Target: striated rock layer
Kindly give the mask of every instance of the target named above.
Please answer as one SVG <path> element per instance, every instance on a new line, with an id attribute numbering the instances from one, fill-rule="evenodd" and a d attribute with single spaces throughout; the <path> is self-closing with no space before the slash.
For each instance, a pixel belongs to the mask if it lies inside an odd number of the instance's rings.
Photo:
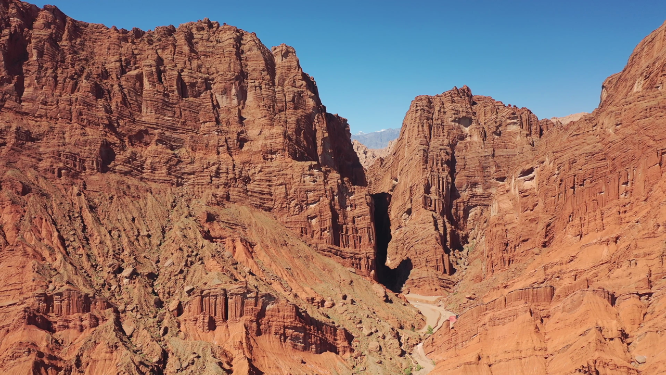
<path id="1" fill-rule="evenodd" d="M 448 297 L 450 307 L 462 313 L 452 329 L 443 329 L 426 342 L 426 350 L 437 363 L 434 374 L 571 374 L 654 374 L 666 372 L 665 308 L 666 274 L 664 260 L 666 248 L 665 171 L 666 113 L 664 87 L 666 76 L 666 23 L 647 37 L 637 46 L 623 71 L 608 78 L 603 85 L 600 105 L 592 114 L 549 131 L 527 152 L 521 153 L 507 173 L 505 181 L 496 186 L 485 220 L 488 224 L 467 257 L 468 266 L 455 294 Z"/>
<path id="2" fill-rule="evenodd" d="M 399 373 L 408 366 L 424 320 L 392 291 L 445 296 L 448 308 L 460 314 L 457 322 L 438 331 L 425 342 L 425 352 L 436 362 L 435 373 L 471 374 L 648 374 L 666 372 L 665 325 L 666 183 L 664 179 L 666 24 L 639 44 L 624 70 L 604 81 L 599 109 L 576 120 L 540 120 L 530 111 L 474 94 L 466 87 L 413 100 L 400 135 L 387 155 L 372 155 L 359 147 L 367 174 L 352 146 L 346 119 L 325 112 L 314 79 L 303 72 L 293 49 L 284 45 L 268 50 L 254 34 L 206 20 L 148 31 L 111 29 L 70 19 L 53 6 L 40 8 L 15 0 L 0 1 L 0 333 L 0 372 L 16 374 L 108 373 L 285 374 Z"/>
<path id="3" fill-rule="evenodd" d="M 369 170 L 370 191 L 376 199 L 390 200 L 385 224 L 390 227 L 390 239 L 384 256 L 378 248 L 378 278 L 397 291 L 405 286 L 413 291 L 424 294 L 436 294 L 452 288 L 456 279 L 455 272 L 464 265 L 459 253 L 465 244 L 475 241 L 483 235 L 494 192 L 506 182 L 519 156 L 531 152 L 544 133 L 554 126 L 549 120 L 540 120 L 527 109 L 504 104 L 488 97 L 472 95 L 470 88 L 455 89 L 436 96 L 419 96 L 412 103 L 404 121 L 401 134 L 389 155 L 375 163 Z"/>
<path id="4" fill-rule="evenodd" d="M 320 101 L 314 79 L 303 72 L 293 49 L 284 45 L 268 50 L 254 34 L 206 20 L 148 31 L 122 30 L 72 20 L 53 6 L 39 7 L 15 0 L 0 0 L 0 309 L 0 372 L 13 374 L 108 373 L 138 374 L 185 373 L 209 374 L 348 373 L 358 370 L 394 373 L 404 368 L 423 318 L 402 300 L 370 281 L 374 268 L 374 234 L 364 172 L 352 147 L 347 120 L 328 113 Z M 378 350 L 367 356 L 369 345 Z"/>
<path id="5" fill-rule="evenodd" d="M 220 202 L 240 203 L 271 212 L 290 229 L 318 243 L 353 249 L 358 259 L 344 259 L 364 273 L 372 271 L 372 228 L 365 194 L 363 170 L 352 148 L 346 120 L 327 113 L 319 99 L 315 81 L 301 70 L 293 48 L 283 45 L 267 50 L 254 34 L 206 20 L 176 27 L 159 27 L 153 32 L 119 30 L 72 20 L 53 7 L 41 9 L 19 2 L 6 0 L 2 4 L 3 52 L 0 104 L 3 114 L 0 126 L 5 159 L 13 161 L 12 147 L 20 144 L 23 157 L 20 162 L 54 178 L 76 178 L 88 174 L 112 172 L 149 182 L 175 184 L 195 191 L 212 190 Z"/>

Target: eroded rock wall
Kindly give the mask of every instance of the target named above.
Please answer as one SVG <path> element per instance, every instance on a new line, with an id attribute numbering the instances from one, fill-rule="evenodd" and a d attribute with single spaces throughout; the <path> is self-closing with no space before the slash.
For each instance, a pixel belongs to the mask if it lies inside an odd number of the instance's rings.
<path id="1" fill-rule="evenodd" d="M 0 129 L 3 159 L 20 167 L 32 167 L 56 179 L 65 176 L 75 178 L 83 174 L 111 172 L 138 178 L 142 181 L 186 186 L 191 189 L 213 191 L 218 200 L 245 204 L 271 212 L 288 227 L 312 241 L 348 249 L 367 266 L 371 267 L 373 236 L 366 197 L 364 172 L 351 146 L 349 129 L 345 119 L 327 113 L 319 98 L 315 80 L 303 72 L 293 48 L 283 45 L 268 50 L 253 33 L 206 20 L 174 27 L 159 27 L 150 32 L 120 30 L 73 20 L 51 5 L 41 9 L 25 3 L 9 0 L 1 2 L 3 27 L 0 102 L 3 114 Z M 358 270 L 368 275 L 371 268 Z"/>
<path id="2" fill-rule="evenodd" d="M 419 96 L 412 103 L 404 121 L 401 133 L 389 156 L 381 159 L 369 169 L 370 194 L 387 193 L 391 195 L 390 220 L 392 239 L 388 245 L 386 266 L 393 269 L 409 262 L 405 287 L 420 293 L 438 294 L 451 289 L 456 281 L 455 271 L 463 266 L 460 254 L 464 245 L 476 240 L 485 226 L 494 191 L 504 183 L 519 156 L 532 153 L 541 136 L 554 126 L 549 120 L 540 120 L 527 109 L 503 104 L 488 97 L 473 95 L 469 88 L 454 89 L 437 96 Z"/>
<path id="3" fill-rule="evenodd" d="M 422 325 L 422 318 L 394 294 L 374 293 L 371 277 L 374 266 L 374 234 L 364 172 L 353 150 L 346 120 L 328 113 L 320 101 L 314 79 L 303 72 L 293 48 L 283 45 L 268 50 L 253 33 L 207 20 L 152 30 L 120 30 L 73 20 L 52 6 L 39 7 L 14 0 L 0 0 L 0 353 L 1 373 L 122 373 L 127 374 L 196 373 L 200 374 L 349 373 L 371 366 L 377 371 L 397 372 L 406 366 L 405 354 L 417 340 L 411 328 Z M 367 356 L 369 344 L 388 349 Z M 362 335 L 362 328 L 378 335 Z"/>
<path id="4" fill-rule="evenodd" d="M 607 79 L 603 85 L 600 106 L 592 114 L 547 132 L 530 153 L 522 155 L 493 194 L 485 232 L 467 258 L 470 265 L 456 290 L 461 294 L 449 296 L 450 306 L 463 313 L 453 329 L 438 332 L 425 346 L 437 362 L 436 373 L 458 374 L 467 373 L 500 374 L 531 373 L 648 374 L 664 372 L 663 332 L 665 275 L 664 258 L 666 212 L 663 208 L 665 187 L 663 151 L 666 138 L 663 82 L 666 75 L 666 24 L 653 32 L 637 46 L 623 71 Z M 548 298 L 514 300 L 511 295 L 524 290 L 550 290 Z"/>

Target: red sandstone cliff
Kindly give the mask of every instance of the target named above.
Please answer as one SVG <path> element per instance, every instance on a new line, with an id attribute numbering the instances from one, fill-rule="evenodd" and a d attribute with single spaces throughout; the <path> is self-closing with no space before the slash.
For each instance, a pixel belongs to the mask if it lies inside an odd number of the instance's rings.
<path id="1" fill-rule="evenodd" d="M 293 48 L 283 45 L 267 50 L 254 34 L 206 20 L 175 27 L 159 27 L 153 32 L 118 30 L 72 20 L 52 6 L 41 10 L 26 3 L 2 1 L 2 83 L 0 100 L 3 116 L 0 133 L 5 144 L 4 159 L 19 162 L 55 178 L 110 172 L 134 177 L 147 182 L 166 183 L 201 190 L 204 185 L 221 201 L 240 203 L 271 212 L 289 228 L 317 242 L 352 249 L 356 254 L 372 255 L 372 230 L 365 195 L 363 170 L 352 148 L 346 120 L 327 113 L 319 98 L 314 80 L 302 71 Z M 371 262 L 361 256 L 359 270 L 370 272 Z M 18 160 L 12 146 L 21 143 L 20 152 L 32 156 Z"/>
<path id="2" fill-rule="evenodd" d="M 666 270 L 664 266 L 666 212 L 663 207 L 666 190 L 664 159 L 666 116 L 664 89 L 666 58 L 666 23 L 647 37 L 637 46 L 623 71 L 607 79 L 603 85 L 600 106 L 591 115 L 547 132 L 530 153 L 522 153 L 508 170 L 504 181 L 496 186 L 485 219 L 487 226 L 470 248 L 464 275 L 454 294 L 449 297 L 450 306 L 462 313 L 454 328 L 441 330 L 426 343 L 426 350 L 437 363 L 434 373 L 455 374 L 583 373 L 588 374 L 655 374 L 666 372 L 665 310 Z"/>
<path id="3" fill-rule="evenodd" d="M 464 245 L 482 236 L 495 191 L 504 184 L 520 156 L 531 153 L 543 134 L 554 125 L 548 120 L 539 121 L 528 109 L 505 105 L 488 97 L 474 96 L 469 88 L 463 86 L 433 97 L 420 95 L 412 103 L 404 121 L 400 137 L 394 146 L 390 155 L 374 164 L 369 171 L 370 191 L 376 199 L 389 200 L 385 229 L 390 226 L 391 239 L 387 247 L 386 266 L 382 266 L 379 252 L 377 271 L 379 277 L 394 279 L 392 287 L 399 291 L 403 283 L 413 291 L 429 294 L 437 294 L 452 288 L 457 277 L 453 274 L 464 265 L 460 253 Z"/>
<path id="4" fill-rule="evenodd" d="M 97 373 L 347 373 L 371 365 L 379 371 L 397 371 L 406 366 L 404 355 L 417 339 L 410 329 L 423 323 L 414 310 L 393 294 L 375 293 L 369 278 L 374 267 L 374 235 L 363 168 L 353 150 L 346 120 L 328 113 L 320 102 L 314 80 L 302 71 L 293 48 L 283 45 L 268 50 L 254 34 L 206 20 L 152 31 L 122 30 L 72 20 L 53 6 L 38 7 L 15 0 L 0 0 L 0 318 L 0 372 L 20 374 Z M 366 361 L 369 345 L 380 350 Z"/>
<path id="5" fill-rule="evenodd" d="M 448 295 L 446 301 L 461 316 L 453 329 L 444 328 L 426 341 L 426 353 L 436 361 L 435 373 L 524 374 L 538 373 L 647 374 L 664 372 L 664 270 L 666 213 L 663 209 L 664 96 L 666 25 L 647 37 L 634 51 L 625 70 L 604 81 L 600 106 L 594 113 L 567 124 L 538 119 L 529 111 L 473 94 L 468 87 L 414 99 L 392 152 L 368 168 L 368 180 L 353 150 L 345 119 L 326 113 L 313 79 L 303 72 L 291 46 L 265 48 L 254 34 L 206 20 L 152 31 L 110 29 L 69 19 L 55 7 L 40 8 L 14 0 L 0 0 L 0 353 L 0 371 L 19 374 L 106 373 L 396 373 L 411 362 L 405 355 L 419 339 L 411 330 L 423 322 L 399 297 L 368 281 L 372 274 L 391 289 Z"/>

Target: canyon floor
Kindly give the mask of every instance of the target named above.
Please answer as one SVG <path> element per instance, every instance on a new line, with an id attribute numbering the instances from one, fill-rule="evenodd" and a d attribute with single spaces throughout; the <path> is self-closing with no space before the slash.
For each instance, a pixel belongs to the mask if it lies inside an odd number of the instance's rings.
<path id="1" fill-rule="evenodd" d="M 433 296 L 425 296 L 414 294 L 408 294 L 404 296 L 413 306 L 417 308 L 426 319 L 424 327 L 418 331 L 423 334 L 432 334 L 437 331 L 445 324 L 449 324 L 448 318 L 455 315 L 454 313 L 446 310 L 442 305 L 441 297 Z M 415 366 L 413 374 L 420 375 L 424 375 L 430 373 L 435 367 L 434 361 L 426 356 L 422 342 L 414 347 L 414 349 L 411 354 L 412 358 L 416 361 L 418 367 Z M 421 367 L 420 371 L 415 369 Z"/>

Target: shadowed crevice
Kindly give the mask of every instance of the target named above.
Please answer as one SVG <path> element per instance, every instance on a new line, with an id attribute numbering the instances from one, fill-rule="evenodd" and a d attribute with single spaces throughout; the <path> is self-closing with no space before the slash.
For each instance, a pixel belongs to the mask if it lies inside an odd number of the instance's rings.
<path id="1" fill-rule="evenodd" d="M 392 238 L 391 231 L 391 224 L 389 214 L 389 207 L 392 196 L 388 193 L 380 193 L 371 195 L 374 209 L 373 216 L 376 238 L 376 252 L 375 256 L 376 268 L 376 280 L 395 293 L 399 293 L 407 280 L 413 267 L 411 259 L 404 259 L 394 270 L 386 265 L 388 246 Z"/>

